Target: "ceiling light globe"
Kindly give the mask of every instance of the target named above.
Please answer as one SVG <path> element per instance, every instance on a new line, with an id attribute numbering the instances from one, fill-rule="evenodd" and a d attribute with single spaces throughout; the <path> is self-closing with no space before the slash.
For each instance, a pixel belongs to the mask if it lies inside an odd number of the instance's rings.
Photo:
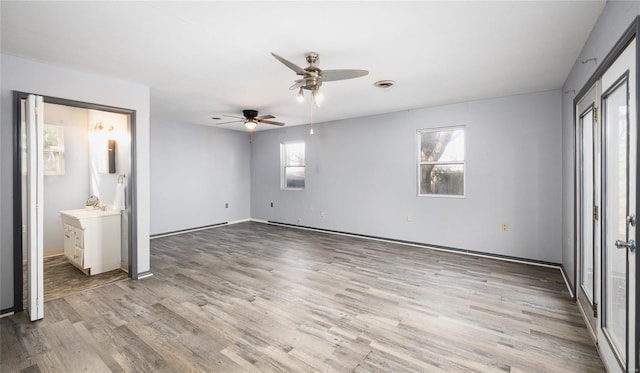
<path id="1" fill-rule="evenodd" d="M 244 124 L 247 129 L 252 130 L 256 128 L 257 124 L 255 121 L 251 120 L 246 120 Z"/>
<path id="2" fill-rule="evenodd" d="M 312 90 L 312 99 L 314 103 L 316 106 L 320 106 L 320 104 L 323 100 L 323 96 L 321 92 L 317 89 L 313 89 L 315 90 Z"/>

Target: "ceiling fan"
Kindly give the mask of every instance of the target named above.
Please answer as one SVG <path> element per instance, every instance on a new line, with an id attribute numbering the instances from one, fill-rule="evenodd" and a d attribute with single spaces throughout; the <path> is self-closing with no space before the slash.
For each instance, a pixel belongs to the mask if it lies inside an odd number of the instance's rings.
<path id="1" fill-rule="evenodd" d="M 244 122 L 245 127 L 249 130 L 255 129 L 258 123 L 273 124 L 271 125 L 284 126 L 285 123 L 274 121 L 268 120 L 275 118 L 273 115 L 264 115 L 258 116 L 258 110 L 243 110 L 243 117 L 236 116 L 230 115 L 223 115 L 225 116 L 239 119 L 240 120 L 228 121 L 230 122 L 217 123 L 217 125 L 221 125 L 240 122 Z"/>
<path id="2" fill-rule="evenodd" d="M 275 58 L 295 72 L 296 74 L 301 76 L 290 88 L 291 90 L 296 89 L 300 89 L 296 99 L 300 102 L 304 102 L 304 89 L 311 91 L 313 102 L 318 106 L 321 99 L 319 89 L 324 81 L 332 81 L 350 79 L 368 75 L 368 71 L 364 70 L 346 69 L 322 70 L 317 66 L 319 63 L 319 54 L 315 52 L 306 52 L 305 58 L 309 66 L 303 68 L 274 53 L 271 53 Z"/>

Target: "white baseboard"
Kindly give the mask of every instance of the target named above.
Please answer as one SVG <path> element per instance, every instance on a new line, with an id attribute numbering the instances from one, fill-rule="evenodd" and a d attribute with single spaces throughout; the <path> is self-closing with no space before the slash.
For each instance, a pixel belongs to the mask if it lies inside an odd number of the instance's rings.
<path id="1" fill-rule="evenodd" d="M 572 298 L 576 297 L 575 296 L 568 280 L 566 276 L 565 277 L 565 272 L 564 272 L 561 267 L 560 271 L 563 278 L 568 291 Z"/>
<path id="2" fill-rule="evenodd" d="M 50 257 L 62 255 L 64 254 L 64 249 L 62 248 L 58 248 L 60 249 L 56 249 L 46 250 L 43 255 L 44 258 Z"/>

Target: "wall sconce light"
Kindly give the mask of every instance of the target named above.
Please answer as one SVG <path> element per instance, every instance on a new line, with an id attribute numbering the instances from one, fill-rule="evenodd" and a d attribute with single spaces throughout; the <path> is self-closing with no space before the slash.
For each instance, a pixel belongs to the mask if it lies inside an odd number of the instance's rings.
<path id="1" fill-rule="evenodd" d="M 88 129 L 91 131 L 108 131 L 110 132 L 114 130 L 114 126 L 112 125 L 107 126 L 109 127 L 105 127 L 102 122 L 98 122 L 93 126 Z"/>

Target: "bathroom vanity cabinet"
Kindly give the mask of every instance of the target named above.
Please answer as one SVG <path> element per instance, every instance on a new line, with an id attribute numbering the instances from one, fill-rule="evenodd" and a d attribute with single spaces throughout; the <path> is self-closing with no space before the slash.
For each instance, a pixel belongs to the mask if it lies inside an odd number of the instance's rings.
<path id="1" fill-rule="evenodd" d="M 121 268 L 121 216 L 120 211 L 82 210 L 68 210 L 60 212 L 64 225 L 64 254 L 73 265 L 89 276 Z"/>

